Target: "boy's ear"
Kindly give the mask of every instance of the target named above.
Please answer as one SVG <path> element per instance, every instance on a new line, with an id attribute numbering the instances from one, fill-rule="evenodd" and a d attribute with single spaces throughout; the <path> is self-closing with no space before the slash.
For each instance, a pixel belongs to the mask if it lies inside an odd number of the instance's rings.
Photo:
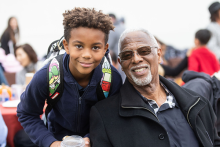
<path id="1" fill-rule="evenodd" d="M 65 38 L 63 41 L 64 48 L 67 54 L 69 54 L 68 42 L 67 42 Z"/>

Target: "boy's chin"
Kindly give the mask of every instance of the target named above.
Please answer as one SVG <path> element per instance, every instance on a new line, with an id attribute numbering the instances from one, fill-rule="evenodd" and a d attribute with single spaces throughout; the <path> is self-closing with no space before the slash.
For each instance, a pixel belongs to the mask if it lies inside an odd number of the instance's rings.
<path id="1" fill-rule="evenodd" d="M 83 69 L 77 70 L 83 75 L 87 75 L 91 74 L 94 69 L 93 68 L 89 68 L 87 69 Z"/>

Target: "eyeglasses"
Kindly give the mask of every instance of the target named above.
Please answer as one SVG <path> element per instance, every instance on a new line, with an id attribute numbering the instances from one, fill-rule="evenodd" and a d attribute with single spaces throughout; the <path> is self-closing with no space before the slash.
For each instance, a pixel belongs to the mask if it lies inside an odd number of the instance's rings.
<path id="1" fill-rule="evenodd" d="M 152 51 L 152 48 L 157 48 L 159 47 L 145 46 L 137 49 L 136 49 L 138 55 L 143 56 L 149 55 Z M 125 50 L 121 52 L 118 56 L 119 56 L 121 60 L 127 60 L 132 58 L 133 55 L 134 57 L 134 52 L 135 50 Z"/>

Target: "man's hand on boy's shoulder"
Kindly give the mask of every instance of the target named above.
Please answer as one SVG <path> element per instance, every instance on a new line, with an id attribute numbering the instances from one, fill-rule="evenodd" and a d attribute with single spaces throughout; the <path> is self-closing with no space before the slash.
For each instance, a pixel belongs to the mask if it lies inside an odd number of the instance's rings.
<path id="1" fill-rule="evenodd" d="M 57 141 L 53 142 L 50 146 L 51 147 L 61 147 L 61 141 Z"/>

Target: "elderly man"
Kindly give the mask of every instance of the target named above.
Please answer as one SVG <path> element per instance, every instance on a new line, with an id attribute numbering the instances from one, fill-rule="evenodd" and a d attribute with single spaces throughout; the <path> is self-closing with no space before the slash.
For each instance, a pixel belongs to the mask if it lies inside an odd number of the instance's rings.
<path id="1" fill-rule="evenodd" d="M 200 146 L 207 147 L 220 146 L 220 141 L 218 137 L 214 126 L 215 116 L 211 106 L 207 100 L 194 92 L 180 87 L 176 84 L 158 75 L 158 65 L 161 60 L 161 51 L 154 37 L 145 30 L 139 29 L 134 29 L 132 30 L 126 30 L 121 36 L 119 42 L 119 61 L 127 77 L 127 78 L 119 93 L 111 97 L 96 104 L 91 110 L 90 134 L 92 146 L 95 147 L 202 147 Z"/>

